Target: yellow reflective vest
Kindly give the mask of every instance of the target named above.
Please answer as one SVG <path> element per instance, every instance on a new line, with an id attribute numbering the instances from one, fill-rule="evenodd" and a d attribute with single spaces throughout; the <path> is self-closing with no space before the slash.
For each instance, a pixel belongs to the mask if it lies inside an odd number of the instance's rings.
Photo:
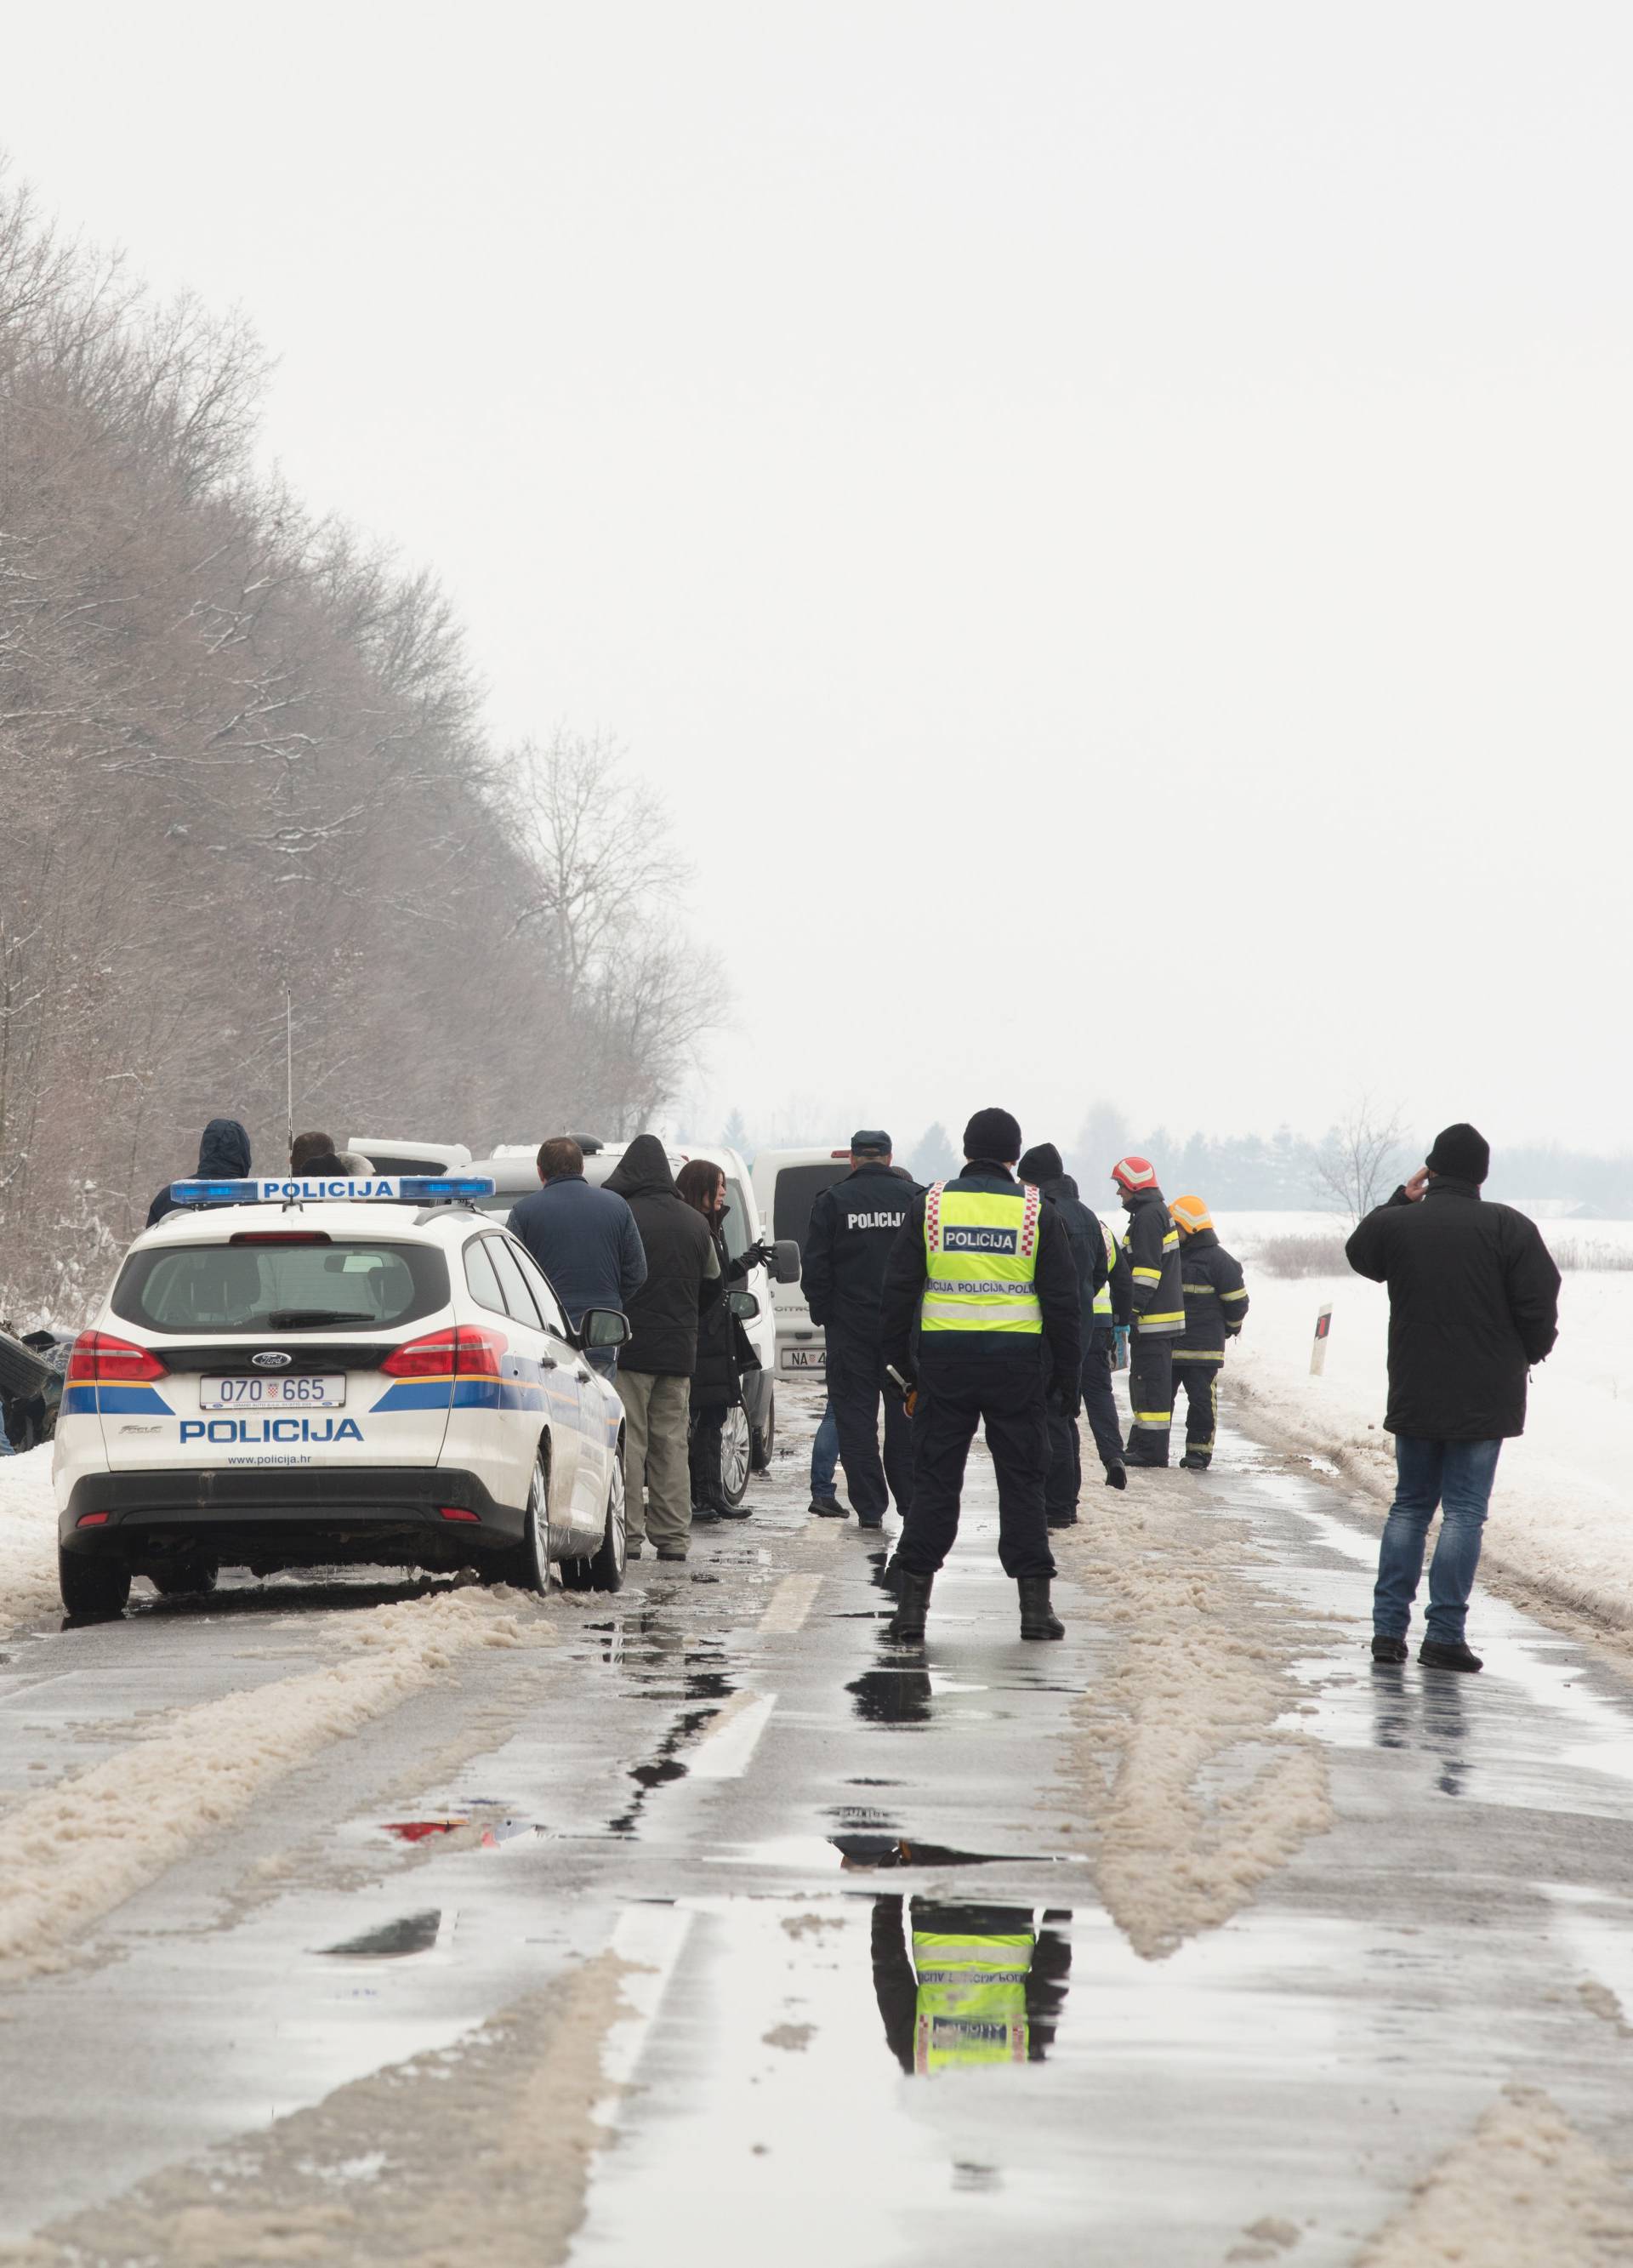
<path id="1" fill-rule="evenodd" d="M 1111 1280 L 1116 1266 L 1120 1247 L 1109 1226 L 1102 1219 L 1100 1223 L 1107 1264 L 1107 1278 L 1094 1295 L 1092 1307 L 1096 1329 L 1110 1328 L 1114 1322 L 1114 1313 Z"/>
<path id="2" fill-rule="evenodd" d="M 925 1202 L 926 1281 L 920 1314 L 923 1331 L 1042 1333 L 1042 1313 L 1034 1285 L 1042 1199 L 1037 1188 L 1024 1184 L 1012 1193 L 958 1189 L 938 1182 L 927 1190 Z"/>
<path id="3" fill-rule="evenodd" d="M 1032 1932 L 965 1936 L 915 1929 L 911 1940 L 917 1982 L 914 2058 L 916 2072 L 923 2074 L 952 2068 L 1026 2062 L 1030 2043 L 1025 1992 L 1035 1942 Z"/>

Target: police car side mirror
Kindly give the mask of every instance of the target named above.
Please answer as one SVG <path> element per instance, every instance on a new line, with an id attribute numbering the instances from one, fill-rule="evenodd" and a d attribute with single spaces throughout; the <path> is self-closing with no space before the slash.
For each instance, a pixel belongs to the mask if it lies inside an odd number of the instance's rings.
<path id="1" fill-rule="evenodd" d="M 791 1239 L 776 1240 L 769 1248 L 770 1272 L 775 1282 L 782 1284 L 797 1284 L 800 1278 L 800 1248 L 797 1241 Z"/>
<path id="2" fill-rule="evenodd" d="M 761 1313 L 761 1305 L 756 1294 L 738 1289 L 728 1294 L 731 1313 L 740 1320 L 748 1320 Z"/>
<path id="3" fill-rule="evenodd" d="M 603 1351 L 619 1346 L 628 1342 L 632 1335 L 629 1317 L 620 1310 L 592 1308 L 583 1314 L 577 1335 L 578 1344 L 585 1351 Z"/>

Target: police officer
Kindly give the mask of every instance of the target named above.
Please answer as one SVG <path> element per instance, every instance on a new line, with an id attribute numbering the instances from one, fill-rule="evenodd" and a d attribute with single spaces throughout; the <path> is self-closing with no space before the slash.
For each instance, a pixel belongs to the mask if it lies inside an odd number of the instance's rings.
<path id="1" fill-rule="evenodd" d="M 922 1642 L 932 1582 L 956 1536 L 966 1460 L 976 1427 L 982 1423 L 998 1481 L 1000 1564 L 1019 1586 L 1023 1638 L 1059 1638 L 1064 1630 L 1049 1606 L 1053 1563 L 1044 1505 L 1049 1456 L 1047 1397 L 1074 1420 L 1080 1405 L 1081 1324 L 1078 1273 L 1063 1220 L 1035 1189 L 1023 1189 L 1013 1175 L 1022 1146 L 1019 1125 L 1009 1111 L 978 1110 L 965 1130 L 963 1173 L 916 1197 L 889 1258 L 880 1313 L 884 1360 L 913 1381 L 912 1338 L 918 1323 L 912 1503 L 894 1557 L 899 1606 L 889 1633 L 905 1643 Z"/>
<path id="2" fill-rule="evenodd" d="M 1106 1295 L 1109 1322 L 1109 1242 L 1096 1215 L 1079 1199 L 1077 1180 L 1066 1174 L 1059 1149 L 1052 1144 L 1033 1145 L 1020 1159 L 1018 1172 L 1021 1184 L 1034 1184 L 1063 1219 L 1078 1277 L 1085 1377 L 1096 1318 L 1096 1301 Z M 1081 1455 L 1077 1420 L 1051 1405 L 1048 1419 L 1052 1457 L 1046 1488 L 1046 1509 L 1050 1528 L 1076 1525 L 1081 1484 Z M 1122 1465 L 1122 1447 L 1120 1431 L 1115 1437 L 1116 1462 Z"/>
<path id="3" fill-rule="evenodd" d="M 1131 1418 L 1126 1461 L 1130 1467 L 1166 1467 L 1173 1410 L 1173 1347 L 1185 1322 L 1179 1241 L 1151 1160 L 1132 1154 L 1117 1161 L 1111 1174 L 1129 1217 L 1126 1243 L 1129 1267 L 1133 1331 L 1129 1377 Z"/>
<path id="4" fill-rule="evenodd" d="M 1180 1236 L 1186 1328 L 1173 1347 L 1174 1385 L 1187 1393 L 1186 1451 L 1180 1462 L 1189 1470 L 1207 1470 L 1215 1445 L 1218 1381 L 1227 1340 L 1239 1334 L 1250 1304 L 1240 1263 L 1219 1242 L 1209 1210 L 1200 1197 L 1188 1193 L 1172 1201 L 1169 1214 Z"/>
<path id="5" fill-rule="evenodd" d="M 912 1470 L 910 1424 L 901 1391 L 888 1384 L 880 1351 L 880 1302 L 887 1260 L 918 1186 L 892 1163 L 892 1138 L 880 1129 L 860 1129 L 850 1138 L 851 1173 L 817 1194 L 800 1262 L 802 1282 L 813 1321 L 825 1327 L 827 1344 L 827 1381 L 850 1502 L 862 1528 L 879 1528 L 891 1498 L 904 1515 L 910 1501 Z M 842 1506 L 813 1492 L 811 1509 L 823 1516 L 844 1516 Z M 881 1395 L 885 1412 L 883 1462 L 879 1454 L 879 1423 Z"/>

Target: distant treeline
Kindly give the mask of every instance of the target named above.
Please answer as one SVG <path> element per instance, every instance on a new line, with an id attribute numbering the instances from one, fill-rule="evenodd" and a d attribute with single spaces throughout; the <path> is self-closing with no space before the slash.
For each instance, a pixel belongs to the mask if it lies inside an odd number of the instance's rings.
<path id="1" fill-rule="evenodd" d="M 500 753 L 486 741 L 458 627 L 443 596 L 256 473 L 250 452 L 264 359 L 250 334 L 189 304 L 153 305 L 110 262 L 57 240 L 19 193 L 0 193 L 0 1312 L 74 1314 L 164 1177 L 192 1167 L 201 1124 L 217 1113 L 244 1119 L 268 1169 L 285 1163 L 285 986 L 293 998 L 296 1116 L 342 1139 L 360 1130 L 481 1141 L 571 1123 L 629 1130 L 670 1094 L 718 988 L 676 930 L 662 814 L 616 777 L 617 753 L 600 741 Z"/>

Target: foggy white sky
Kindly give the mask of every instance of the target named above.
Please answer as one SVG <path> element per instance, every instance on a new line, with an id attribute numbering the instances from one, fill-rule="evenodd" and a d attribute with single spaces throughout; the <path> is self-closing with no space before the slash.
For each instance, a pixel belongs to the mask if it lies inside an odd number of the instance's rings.
<path id="1" fill-rule="evenodd" d="M 672 796 L 739 1001 L 690 1117 L 711 1132 L 733 1101 L 765 1127 L 799 1094 L 909 1137 L 994 1099 L 1063 1139 L 1100 1098 L 1144 1124 L 1319 1127 L 1358 1086 L 1399 1099 L 1424 1128 L 1466 1115 L 1504 1138 L 1624 1145 L 1629 716 L 1633 16 L 1618 5 L 1262 5 L 673 4 L 134 9 L 81 4 L 8 20 L 0 143 L 67 224 L 124 245 L 153 281 L 244 306 L 278 355 L 267 443 L 298 486 L 438 568 L 462 608 L 501 732 L 607 725 Z"/>

